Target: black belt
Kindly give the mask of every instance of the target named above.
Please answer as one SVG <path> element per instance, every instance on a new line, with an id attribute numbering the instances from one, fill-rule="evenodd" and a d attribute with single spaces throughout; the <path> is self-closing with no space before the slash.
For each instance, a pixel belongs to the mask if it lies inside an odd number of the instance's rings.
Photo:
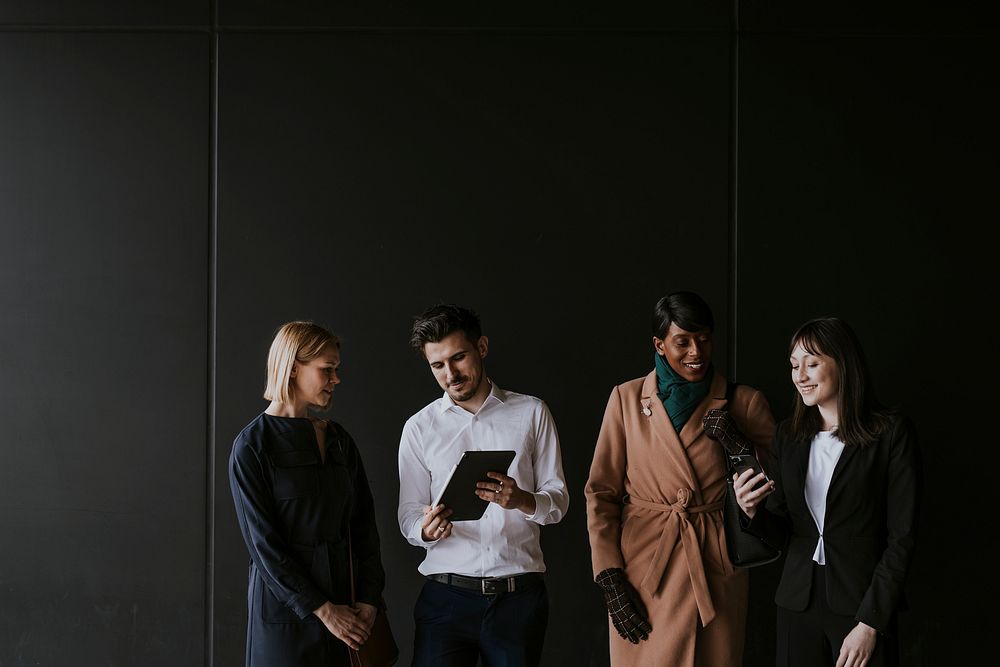
<path id="1" fill-rule="evenodd" d="M 427 579 L 454 586 L 474 590 L 484 595 L 493 595 L 503 593 L 509 593 L 539 585 L 543 580 L 542 573 L 534 572 L 507 577 L 471 577 L 447 573 L 443 573 L 427 575 Z"/>

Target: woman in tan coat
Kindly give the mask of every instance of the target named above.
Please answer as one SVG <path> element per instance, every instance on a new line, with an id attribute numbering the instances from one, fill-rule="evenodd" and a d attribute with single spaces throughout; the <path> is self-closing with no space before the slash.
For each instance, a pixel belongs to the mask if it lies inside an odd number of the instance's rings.
<path id="1" fill-rule="evenodd" d="M 712 363 L 714 318 L 708 305 L 694 292 L 676 292 L 659 299 L 653 314 L 654 371 L 612 389 L 585 490 L 594 575 L 609 605 L 611 665 L 626 667 L 736 666 L 741 665 L 748 590 L 748 572 L 733 568 L 727 555 L 722 520 L 722 507 L 726 484 L 726 470 L 720 445 L 705 435 L 701 418 L 711 408 L 727 408 L 739 428 L 756 444 L 758 458 L 764 461 L 774 430 L 774 420 L 764 394 L 746 385 L 737 385 L 727 406 L 727 378 L 715 372 Z"/>

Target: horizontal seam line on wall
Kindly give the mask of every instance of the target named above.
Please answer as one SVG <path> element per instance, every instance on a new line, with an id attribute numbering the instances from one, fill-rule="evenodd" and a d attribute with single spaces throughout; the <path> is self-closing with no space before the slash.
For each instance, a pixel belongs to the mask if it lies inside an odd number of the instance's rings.
<path id="1" fill-rule="evenodd" d="M 622 28 L 618 29 L 581 27 L 567 28 L 502 27 L 388 26 L 221 26 L 214 28 L 208 25 L 76 25 L 44 24 L 0 24 L 0 32 L 127 32 L 260 33 L 421 33 L 435 34 L 450 33 L 485 34 L 523 34 L 556 35 L 584 34 L 589 35 L 633 35 L 637 34 L 660 35 L 687 35 L 691 34 L 724 35 L 730 34 L 729 28 L 654 29 L 644 28 Z"/>
<path id="2" fill-rule="evenodd" d="M 207 34 L 213 31 L 207 26 L 111 26 L 89 25 L 52 25 L 40 24 L 34 25 L 0 24 L 0 33 L 27 32 L 75 32 L 98 33 L 136 32 L 149 33 L 178 33 Z"/>

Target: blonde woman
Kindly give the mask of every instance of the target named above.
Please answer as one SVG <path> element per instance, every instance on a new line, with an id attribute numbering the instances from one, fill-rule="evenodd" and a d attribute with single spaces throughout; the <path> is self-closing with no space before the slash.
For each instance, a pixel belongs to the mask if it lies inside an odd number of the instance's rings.
<path id="1" fill-rule="evenodd" d="M 266 409 L 247 424 L 234 441 L 229 464 L 230 484 L 240 528 L 250 556 L 246 665 L 254 667 L 285 665 L 349 665 L 349 648 L 356 649 L 366 641 L 377 613 L 381 613 L 384 578 L 373 501 L 359 451 L 349 434 L 337 423 L 310 414 L 327 409 L 339 384 L 340 344 L 336 336 L 314 322 L 296 321 L 281 325 L 271 345 L 267 363 Z M 352 550 L 357 604 L 351 605 L 351 554 Z"/>

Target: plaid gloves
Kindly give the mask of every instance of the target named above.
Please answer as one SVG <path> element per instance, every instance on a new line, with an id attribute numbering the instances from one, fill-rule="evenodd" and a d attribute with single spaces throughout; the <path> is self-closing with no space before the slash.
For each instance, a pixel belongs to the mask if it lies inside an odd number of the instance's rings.
<path id="1" fill-rule="evenodd" d="M 646 640 L 652 628 L 647 619 L 647 613 L 638 594 L 625 577 L 623 570 L 616 568 L 608 568 L 599 573 L 595 580 L 602 590 L 611 620 L 621 637 L 636 645 L 641 640 Z"/>
<path id="2" fill-rule="evenodd" d="M 744 454 L 753 454 L 754 446 L 751 440 L 739 430 L 727 410 L 709 409 L 703 419 L 703 425 L 706 435 L 722 444 L 725 450 L 731 455 Z"/>

